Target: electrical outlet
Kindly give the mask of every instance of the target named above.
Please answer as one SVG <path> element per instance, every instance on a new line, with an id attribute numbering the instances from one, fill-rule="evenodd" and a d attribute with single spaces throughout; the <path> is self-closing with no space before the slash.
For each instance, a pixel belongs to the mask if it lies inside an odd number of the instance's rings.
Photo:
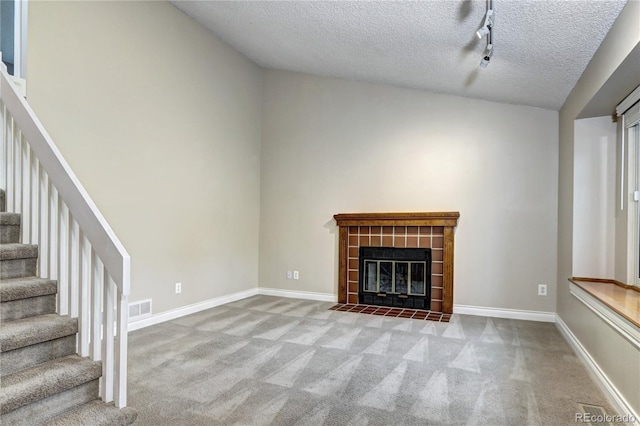
<path id="1" fill-rule="evenodd" d="M 177 294 L 181 293 L 182 288 L 182 284 L 180 283 L 176 283 L 175 286 L 175 293 Z"/>
<path id="2" fill-rule="evenodd" d="M 287 271 L 286 274 L 286 278 L 288 279 L 292 279 L 292 271 Z"/>
<path id="3" fill-rule="evenodd" d="M 547 296 L 547 285 L 543 284 L 539 284 L 538 287 L 538 296 Z"/>
<path id="4" fill-rule="evenodd" d="M 299 271 L 293 271 L 293 278 L 294 280 L 298 280 L 299 278 Z"/>

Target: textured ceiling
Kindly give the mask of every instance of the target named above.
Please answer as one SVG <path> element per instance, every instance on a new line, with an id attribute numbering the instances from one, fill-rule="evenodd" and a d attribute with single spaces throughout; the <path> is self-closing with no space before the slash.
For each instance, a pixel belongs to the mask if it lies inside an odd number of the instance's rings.
<path id="1" fill-rule="evenodd" d="M 486 1 L 448 1 L 171 1 L 175 5 L 229 44 L 263 67 L 377 83 L 558 110 L 562 105 L 627 0 L 583 0 L 573 1 L 495 0 L 494 54 L 490 65 L 484 70 L 478 66 L 486 44 L 485 39 L 478 40 L 474 33 L 482 24 L 486 8 Z"/>

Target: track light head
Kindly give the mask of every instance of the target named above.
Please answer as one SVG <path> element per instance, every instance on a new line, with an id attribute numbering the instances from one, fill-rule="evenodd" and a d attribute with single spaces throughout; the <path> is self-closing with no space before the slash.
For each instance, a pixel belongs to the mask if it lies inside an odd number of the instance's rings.
<path id="1" fill-rule="evenodd" d="M 490 56 L 484 56 L 480 63 L 480 67 L 483 68 L 487 68 L 490 62 Z"/>
<path id="2" fill-rule="evenodd" d="M 489 31 L 489 27 L 485 26 L 481 27 L 476 33 L 477 37 L 480 39 L 485 36 L 489 34 L 490 30 Z"/>

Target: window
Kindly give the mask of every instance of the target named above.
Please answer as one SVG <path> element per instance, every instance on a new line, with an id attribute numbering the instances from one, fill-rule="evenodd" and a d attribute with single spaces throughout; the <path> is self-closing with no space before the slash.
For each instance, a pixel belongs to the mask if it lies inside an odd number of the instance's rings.
<path id="1" fill-rule="evenodd" d="M 626 268 L 627 272 L 625 281 L 630 284 L 640 286 L 640 209 L 639 205 L 640 195 L 640 86 L 618 106 L 617 113 L 622 116 L 622 133 L 620 156 L 620 208 L 625 225 L 627 238 L 626 245 L 627 260 Z"/>
<path id="2" fill-rule="evenodd" d="M 0 3 L 0 50 L 2 53 L 2 61 L 7 68 L 7 72 L 15 77 L 24 79 L 26 74 L 26 57 L 27 0 L 2 0 Z"/>

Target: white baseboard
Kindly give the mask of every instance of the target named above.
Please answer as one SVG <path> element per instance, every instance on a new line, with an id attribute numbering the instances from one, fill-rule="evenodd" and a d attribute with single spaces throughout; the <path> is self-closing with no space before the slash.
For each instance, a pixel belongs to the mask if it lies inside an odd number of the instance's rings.
<path id="1" fill-rule="evenodd" d="M 556 314 L 552 312 L 519 310 L 502 308 L 491 308 L 478 306 L 460 305 L 454 304 L 454 314 L 459 314 L 480 316 L 489 317 L 513 319 L 546 322 L 555 322 Z"/>
<path id="2" fill-rule="evenodd" d="M 260 295 L 276 296 L 288 298 L 304 299 L 309 300 L 332 302 L 337 302 L 337 295 L 330 293 L 322 293 L 314 292 L 300 291 L 277 289 L 271 288 L 259 287 L 257 290 Z"/>
<path id="3" fill-rule="evenodd" d="M 205 301 L 189 305 L 131 322 L 128 325 L 128 330 L 133 331 L 188 315 L 222 305 L 243 299 L 260 294 L 264 295 L 311 300 L 333 302 L 337 302 L 337 296 L 333 294 L 301 291 L 297 291 L 277 289 L 260 287 L 215 298 Z"/>
<path id="4" fill-rule="evenodd" d="M 132 331 L 150 326 L 198 312 L 232 302 L 247 298 L 258 294 L 258 289 L 256 288 L 219 297 L 200 302 L 157 314 L 137 321 L 130 322 L 127 330 Z"/>
<path id="5" fill-rule="evenodd" d="M 603 391 L 608 397 L 620 415 L 631 415 L 640 420 L 640 417 L 622 395 L 608 377 L 602 370 L 559 315 L 556 315 L 556 326 L 567 341 L 583 361 L 598 383 Z"/>
<path id="6" fill-rule="evenodd" d="M 262 295 L 330 302 L 337 302 L 337 295 L 330 293 L 324 293 L 259 287 L 254 289 L 239 292 L 171 310 L 135 321 L 130 322 L 128 326 L 129 331 L 133 331 L 211 308 L 257 295 Z M 555 322 L 556 317 L 555 313 L 538 311 L 525 311 L 521 310 L 462 305 L 454 305 L 454 314 L 461 314 L 501 318 L 548 322 Z"/>

